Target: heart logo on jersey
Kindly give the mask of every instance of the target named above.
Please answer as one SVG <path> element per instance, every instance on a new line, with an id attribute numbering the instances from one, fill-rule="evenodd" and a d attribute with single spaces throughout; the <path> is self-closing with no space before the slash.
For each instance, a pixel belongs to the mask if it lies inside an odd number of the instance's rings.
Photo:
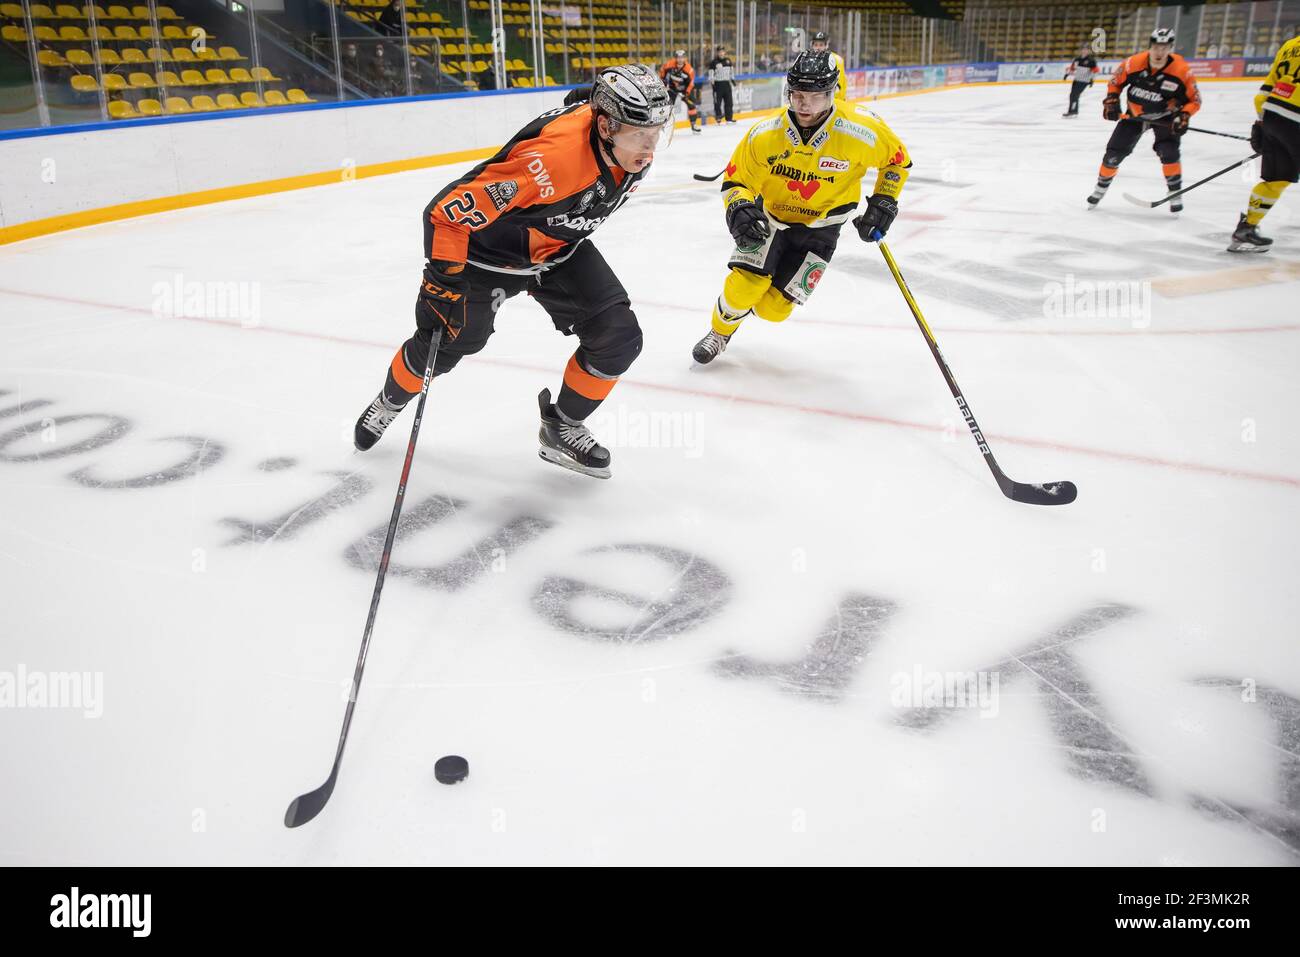
<path id="1" fill-rule="evenodd" d="M 737 169 L 737 165 L 729 163 L 725 169 L 725 175 L 730 176 L 734 175 Z"/>
<path id="2" fill-rule="evenodd" d="M 799 193 L 802 198 L 806 201 L 810 199 L 817 191 L 820 187 L 820 181 L 815 180 L 805 183 L 801 183 L 790 179 L 787 183 L 788 190 Z"/>

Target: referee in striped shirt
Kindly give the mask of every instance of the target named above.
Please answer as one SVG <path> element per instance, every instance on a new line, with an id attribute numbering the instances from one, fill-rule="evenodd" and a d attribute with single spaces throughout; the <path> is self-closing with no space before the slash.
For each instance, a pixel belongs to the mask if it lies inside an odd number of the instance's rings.
<path id="1" fill-rule="evenodd" d="M 733 92 L 734 66 L 732 60 L 726 54 L 724 45 L 718 45 L 715 50 L 715 56 L 708 65 L 713 93 L 713 101 L 716 125 L 721 125 L 725 116 L 726 123 L 735 123 L 733 116 Z"/>

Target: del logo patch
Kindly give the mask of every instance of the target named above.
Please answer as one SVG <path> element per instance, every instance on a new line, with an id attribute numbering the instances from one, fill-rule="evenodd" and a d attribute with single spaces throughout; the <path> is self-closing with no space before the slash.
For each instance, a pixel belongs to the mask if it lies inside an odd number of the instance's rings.
<path id="1" fill-rule="evenodd" d="M 847 171 L 850 166 L 850 162 L 831 157 L 824 157 L 819 160 L 818 167 L 819 170 L 841 171 Z"/>

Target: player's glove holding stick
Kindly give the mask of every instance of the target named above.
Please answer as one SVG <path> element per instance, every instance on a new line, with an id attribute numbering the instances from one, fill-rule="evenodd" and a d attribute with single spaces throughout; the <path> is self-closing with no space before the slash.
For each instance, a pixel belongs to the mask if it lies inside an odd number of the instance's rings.
<path id="1" fill-rule="evenodd" d="M 1109 94 L 1102 100 L 1103 117 L 1106 121 L 1119 121 L 1121 112 L 1119 98 L 1118 94 Z"/>
<path id="2" fill-rule="evenodd" d="M 1175 136 L 1183 136 L 1187 131 L 1190 121 L 1190 114 L 1180 110 L 1178 104 L 1171 100 L 1168 105 L 1172 114 L 1170 119 L 1171 125 L 1171 129 Z"/>
<path id="3" fill-rule="evenodd" d="M 760 246 L 769 238 L 770 226 L 763 211 L 761 195 L 754 201 L 746 197 L 737 190 L 728 200 L 726 207 L 726 223 L 738 247 L 742 248 Z"/>
<path id="4" fill-rule="evenodd" d="M 861 215 L 853 219 L 852 223 L 857 228 L 860 238 L 866 242 L 876 242 L 884 237 L 898 213 L 897 203 L 891 198 L 882 194 L 875 194 L 868 200 L 867 207 Z"/>
<path id="5" fill-rule="evenodd" d="M 450 338 L 454 340 L 458 337 L 466 322 L 466 301 L 470 288 L 469 279 L 464 275 L 465 263 L 439 260 L 431 260 L 426 264 L 416 309 L 443 323 Z"/>

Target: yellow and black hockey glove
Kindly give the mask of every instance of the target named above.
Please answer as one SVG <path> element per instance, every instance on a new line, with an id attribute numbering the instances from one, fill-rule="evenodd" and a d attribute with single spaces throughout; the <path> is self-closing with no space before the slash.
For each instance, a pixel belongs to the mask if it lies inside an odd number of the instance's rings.
<path id="1" fill-rule="evenodd" d="M 868 200 L 867 207 L 861 215 L 853 219 L 852 223 L 857 228 L 860 238 L 866 242 L 877 242 L 883 239 L 898 212 L 896 200 L 882 194 L 875 194 Z"/>
<path id="2" fill-rule="evenodd" d="M 726 200 L 726 223 L 738 247 L 742 249 L 760 247 L 768 239 L 770 227 L 762 207 L 762 196 L 752 201 L 741 189 L 732 189 Z"/>

